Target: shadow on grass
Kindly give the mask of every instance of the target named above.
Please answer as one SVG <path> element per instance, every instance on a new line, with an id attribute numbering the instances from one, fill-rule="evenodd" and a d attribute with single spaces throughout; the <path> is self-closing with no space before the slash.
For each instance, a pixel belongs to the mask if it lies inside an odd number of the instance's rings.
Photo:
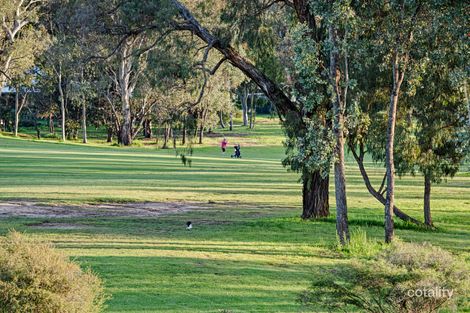
<path id="1" fill-rule="evenodd" d="M 300 312 L 301 304 L 296 301 L 300 292 L 309 286 L 310 280 L 314 275 L 314 271 L 309 267 L 298 265 L 293 269 L 285 269 L 282 264 L 274 265 L 247 260 L 239 261 L 225 261 L 186 257 L 172 257 L 95 256 L 76 258 L 84 267 L 92 266 L 94 271 L 104 280 L 106 288 L 114 297 L 108 302 L 110 312 L 129 311 L 176 312 L 218 312 L 225 310 L 236 312 Z"/>

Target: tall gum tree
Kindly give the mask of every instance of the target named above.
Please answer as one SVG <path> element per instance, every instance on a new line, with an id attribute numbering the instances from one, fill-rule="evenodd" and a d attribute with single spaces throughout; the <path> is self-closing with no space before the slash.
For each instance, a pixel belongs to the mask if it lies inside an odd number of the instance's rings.
<path id="1" fill-rule="evenodd" d="M 182 2 L 175 0 L 170 0 L 178 12 L 178 18 L 173 25 L 177 30 L 186 31 L 190 31 L 206 43 L 208 49 L 216 49 L 221 53 L 222 57 L 221 62 L 227 61 L 239 69 L 257 85 L 273 104 L 276 108 L 281 119 L 289 121 L 290 125 L 296 125 L 295 129 L 306 130 L 307 126 L 304 122 L 302 109 L 284 92 L 280 86 L 252 63 L 229 44 L 209 31 L 207 28 L 203 27 L 195 17 Z M 306 218 L 327 216 L 329 213 L 328 190 L 328 175 L 322 175 L 318 169 L 312 172 L 303 171 L 303 212 L 302 217 Z M 303 20 L 307 19 L 312 20 L 313 18 L 308 12 L 308 5 L 306 1 L 305 3 L 297 3 L 296 11 L 302 14 L 298 16 Z M 292 8 L 291 3 L 286 2 L 285 4 Z"/>
<path id="2" fill-rule="evenodd" d="M 28 94 L 32 87 L 33 68 L 35 67 L 38 56 L 43 52 L 46 47 L 46 40 L 47 36 L 44 29 L 37 23 L 40 16 L 40 10 L 46 1 L 40 0 L 35 1 L 1 0 L 0 3 L 0 92 L 5 85 L 10 85 L 11 89 L 15 90 L 14 123 L 14 135 L 17 136 L 21 113 L 26 104 Z"/>
<path id="3" fill-rule="evenodd" d="M 25 70 L 33 67 L 35 56 L 44 49 L 44 31 L 36 26 L 40 14 L 41 6 L 48 2 L 45 0 L 0 0 L 0 89 L 14 76 L 15 72 L 21 74 Z"/>

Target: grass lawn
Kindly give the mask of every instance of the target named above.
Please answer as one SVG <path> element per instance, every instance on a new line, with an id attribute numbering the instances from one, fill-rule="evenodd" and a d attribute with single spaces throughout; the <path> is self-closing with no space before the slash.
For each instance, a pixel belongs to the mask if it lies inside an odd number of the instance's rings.
<path id="1" fill-rule="evenodd" d="M 185 167 L 173 150 L 161 150 L 149 144 L 128 148 L 106 146 L 97 141 L 87 146 L 74 143 L 67 144 L 0 137 L 0 201 L 27 199 L 49 204 L 156 201 L 212 203 L 207 208 L 178 214 L 141 218 L 108 217 L 53 219 L 48 222 L 64 222 L 84 226 L 72 229 L 34 228 L 28 225 L 44 222 L 44 218 L 31 218 L 0 216 L 0 231 L 3 235 L 10 229 L 20 230 L 36 238 L 50 240 L 85 267 L 91 267 L 105 282 L 106 289 L 112 296 L 108 303 L 107 312 L 225 312 L 307 312 L 296 300 L 317 273 L 340 262 L 349 262 L 348 258 L 335 253 L 331 248 L 335 243 L 335 215 L 322 221 L 303 221 L 299 218 L 301 207 L 300 187 L 297 174 L 288 172 L 279 164 L 283 156 L 282 137 L 278 124 L 262 118 L 257 129 L 252 131 L 237 126 L 235 136 L 228 136 L 229 144 L 241 142 L 243 159 L 235 160 L 221 153 L 217 146 L 219 138 L 207 138 L 206 145 L 194 147 L 191 167 Z M 466 165 L 456 177 L 433 187 L 432 204 L 436 231 L 419 231 L 397 222 L 397 235 L 405 241 L 429 241 L 470 259 L 470 175 Z M 348 200 L 352 229 L 362 227 L 373 239 L 382 240 L 382 206 L 369 196 L 354 162 L 350 157 L 347 162 Z M 397 205 L 415 217 L 421 219 L 423 180 L 418 176 L 397 180 Z M 368 162 L 373 181 L 378 185 L 381 181 L 383 169 Z M 184 225 L 188 219 L 196 225 L 192 231 L 186 231 Z M 331 188 L 330 202 L 334 213 L 334 188 Z"/>

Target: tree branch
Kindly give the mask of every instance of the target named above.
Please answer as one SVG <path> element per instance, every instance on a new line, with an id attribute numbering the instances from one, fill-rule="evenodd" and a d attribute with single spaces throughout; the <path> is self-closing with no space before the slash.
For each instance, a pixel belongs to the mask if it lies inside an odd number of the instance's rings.
<path id="1" fill-rule="evenodd" d="M 350 142 L 348 145 L 359 167 L 361 175 L 368 190 L 371 195 L 382 204 L 385 205 L 386 199 L 373 187 L 371 183 L 363 162 L 364 156 L 364 148 L 362 144 L 360 144 L 360 152 L 358 156 L 355 146 Z M 395 216 L 406 222 L 410 222 L 419 226 L 427 227 L 425 224 L 408 215 L 399 209 L 398 207 L 394 206 L 393 209 Z"/>
<path id="2" fill-rule="evenodd" d="M 283 116 L 287 115 L 290 112 L 295 113 L 300 119 L 301 113 L 293 101 L 291 101 L 289 97 L 285 95 L 281 88 L 278 86 L 263 73 L 259 70 L 250 62 L 244 58 L 234 49 L 229 45 L 223 45 L 218 39 L 199 23 L 187 8 L 178 0 L 170 0 L 178 11 L 179 15 L 183 22 L 174 22 L 173 25 L 175 29 L 183 31 L 189 31 L 208 44 L 212 44 L 214 48 L 218 50 L 231 64 L 241 70 L 245 75 L 253 80 L 260 88 L 263 92 L 271 101 L 275 106 L 279 114 Z"/>

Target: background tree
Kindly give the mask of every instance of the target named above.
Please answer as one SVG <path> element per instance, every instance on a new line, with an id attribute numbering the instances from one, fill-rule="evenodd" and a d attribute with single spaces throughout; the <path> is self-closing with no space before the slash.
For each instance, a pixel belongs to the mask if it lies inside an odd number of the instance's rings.
<path id="1" fill-rule="evenodd" d="M 35 66 L 35 58 L 44 48 L 44 30 L 38 23 L 40 15 L 40 9 L 48 0 L 2 0 L 0 3 L 0 20 L 1 24 L 0 31 L 0 87 L 3 87 L 16 74 L 21 74 Z"/>
<path id="2" fill-rule="evenodd" d="M 354 50 L 358 53 L 357 57 L 363 61 L 360 67 L 356 67 L 352 69 L 356 74 L 359 90 L 357 106 L 352 107 L 351 118 L 348 122 L 350 128 L 349 147 L 358 164 L 365 183 L 370 193 L 385 206 L 386 202 L 385 196 L 387 177 L 383 178 L 381 185 L 378 189 L 373 187 L 364 165 L 364 156 L 369 153 L 374 161 L 384 162 L 386 158 L 386 142 L 383 134 L 387 132 L 387 114 L 384 105 L 389 97 L 390 83 L 387 71 L 388 61 L 393 59 L 392 48 L 388 48 L 384 41 L 393 42 L 394 37 L 385 31 L 391 29 L 388 24 L 394 19 L 384 18 L 385 14 L 397 14 L 398 11 L 392 11 L 393 6 L 387 7 L 377 3 L 377 7 L 369 6 L 369 10 L 362 10 L 360 18 L 364 23 L 361 35 L 362 39 Z M 424 113 L 423 107 L 412 109 L 413 103 L 427 101 L 424 88 L 419 96 L 415 92 L 427 84 L 434 85 L 445 80 L 442 75 L 438 81 L 423 81 L 425 71 L 434 71 L 428 65 L 431 59 L 442 65 L 448 61 L 438 60 L 446 55 L 455 61 L 447 63 L 455 72 L 457 59 L 466 59 L 465 53 L 457 52 L 464 42 L 458 37 L 465 32 L 458 26 L 464 11 L 460 5 L 450 5 L 443 3 L 437 5 L 426 3 L 419 8 L 421 13 L 414 18 L 411 12 L 408 16 L 408 21 L 401 21 L 407 25 L 402 31 L 413 23 L 414 32 L 413 41 L 406 45 L 409 58 L 407 76 L 403 71 L 402 96 L 402 105 L 397 107 L 397 130 L 394 166 L 398 173 L 410 170 L 410 162 L 407 166 L 402 162 L 404 158 L 416 158 L 415 140 L 417 123 L 415 115 L 420 111 Z M 417 220 L 406 215 L 394 205 L 393 209 L 395 216 L 419 224 Z M 417 9 L 416 4 L 406 3 L 411 6 L 404 8 L 412 11 Z M 410 35 L 409 31 L 400 34 L 405 37 Z M 461 60 L 457 63 L 463 64 Z M 413 167 L 419 164 L 414 163 Z"/>

